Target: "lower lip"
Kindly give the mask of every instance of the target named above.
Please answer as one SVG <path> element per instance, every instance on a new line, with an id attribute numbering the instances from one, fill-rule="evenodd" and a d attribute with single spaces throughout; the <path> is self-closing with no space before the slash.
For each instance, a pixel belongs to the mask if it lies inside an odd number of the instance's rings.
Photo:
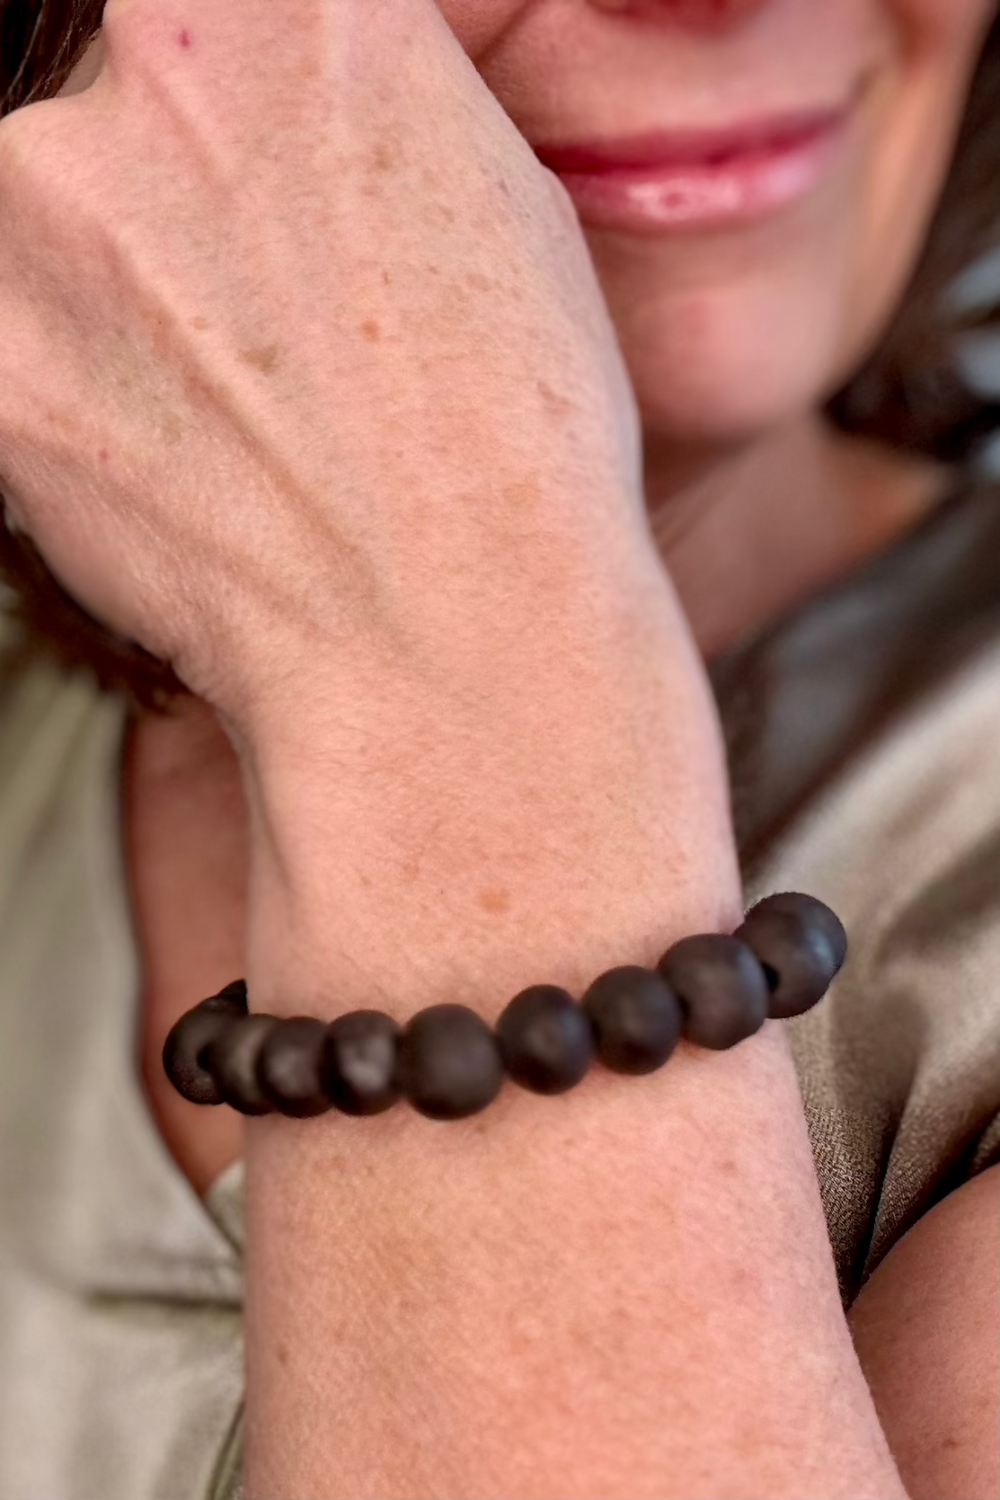
<path id="1" fill-rule="evenodd" d="M 760 220 L 805 197 L 822 177 L 844 133 L 845 121 L 841 119 L 796 138 L 732 156 L 719 163 L 699 162 L 602 170 L 595 172 L 558 172 L 559 177 L 570 194 L 582 221 L 592 226 L 653 235 L 679 231 L 726 227 Z"/>

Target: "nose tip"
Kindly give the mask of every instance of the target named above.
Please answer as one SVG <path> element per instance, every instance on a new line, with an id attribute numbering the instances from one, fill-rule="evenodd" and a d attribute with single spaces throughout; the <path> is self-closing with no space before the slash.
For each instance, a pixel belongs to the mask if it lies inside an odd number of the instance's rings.
<path id="1" fill-rule="evenodd" d="M 597 10 L 653 21 L 660 18 L 665 24 L 673 24 L 691 29 L 717 29 L 740 22 L 762 7 L 768 0 L 590 0 Z"/>

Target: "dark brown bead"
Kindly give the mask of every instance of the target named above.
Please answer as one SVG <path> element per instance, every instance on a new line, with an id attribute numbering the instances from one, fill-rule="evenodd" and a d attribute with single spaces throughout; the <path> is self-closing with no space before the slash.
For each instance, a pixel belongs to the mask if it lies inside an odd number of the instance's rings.
<path id="1" fill-rule="evenodd" d="M 769 992 L 767 981 L 760 964 L 751 950 L 734 936 L 709 933 L 692 935 L 678 941 L 659 960 L 657 968 L 680 999 L 684 1013 L 683 1036 L 695 1044 L 716 1050 L 732 1047 L 757 1032 L 767 1019 Z"/>
<path id="2" fill-rule="evenodd" d="M 213 996 L 211 1001 L 205 1004 L 222 1002 L 236 1014 L 248 1014 L 248 997 L 246 981 L 242 979 L 238 979 L 225 986 L 217 995 Z"/>
<path id="3" fill-rule="evenodd" d="M 327 1027 L 323 1082 L 326 1093 L 338 1110 L 351 1116 L 367 1116 L 381 1113 L 396 1104 L 404 1094 L 397 1076 L 397 1046 L 403 1030 L 391 1016 L 374 1009 L 361 1009 L 341 1015 Z"/>
<path id="4" fill-rule="evenodd" d="M 749 946 L 762 965 L 769 985 L 769 1016 L 775 1019 L 786 1019 L 805 1013 L 821 999 L 844 961 L 847 949 L 847 934 L 835 913 L 823 903 L 803 893 L 783 892 L 764 898 L 753 906 L 734 935 Z"/>
<path id="5" fill-rule="evenodd" d="M 163 1066 L 175 1089 L 190 1102 L 202 1105 L 218 1105 L 225 1102 L 216 1080 L 203 1063 L 205 1050 L 240 1013 L 231 1005 L 213 996 L 186 1013 L 175 1024 L 168 1034 L 163 1049 Z"/>
<path id="6" fill-rule="evenodd" d="M 535 985 L 522 990 L 506 1006 L 496 1022 L 495 1031 L 505 1071 L 509 1077 L 526 1089 L 545 1095 L 561 1094 L 576 1085 L 588 1071 L 595 1052 L 595 1041 L 589 1017 L 568 992 L 554 985 Z"/>
<path id="7" fill-rule="evenodd" d="M 404 1029 L 399 1043 L 398 1064 L 400 1082 L 413 1108 L 430 1119 L 451 1120 L 475 1114 L 491 1103 L 503 1086 L 504 1074 L 499 1047 L 491 1029 L 475 1011 L 458 1004 L 438 1004 L 417 1012 Z"/>
<path id="8" fill-rule="evenodd" d="M 581 1004 L 590 1016 L 596 1037 L 597 1052 L 606 1067 L 620 1073 L 634 1075 L 648 1074 L 659 1068 L 673 1052 L 682 1034 L 683 1010 L 678 996 L 660 973 L 640 966 L 626 965 L 608 970 L 597 978 L 583 995 Z"/>
<path id="9" fill-rule="evenodd" d="M 280 1113 L 295 1118 L 306 1118 L 320 1115 L 332 1108 L 323 1086 L 323 1067 L 327 1027 L 320 1019 L 297 1017 L 282 1020 L 267 1033 L 260 1047 L 257 1061 L 256 1076 L 261 1092 Z"/>
<path id="10" fill-rule="evenodd" d="M 256 1071 L 260 1049 L 271 1030 L 280 1023 L 272 1016 L 255 1013 L 244 1017 L 234 1017 L 209 1045 L 204 1054 L 205 1065 L 215 1078 L 224 1102 L 245 1115 L 262 1115 L 274 1112 L 274 1106 L 261 1090 Z"/>

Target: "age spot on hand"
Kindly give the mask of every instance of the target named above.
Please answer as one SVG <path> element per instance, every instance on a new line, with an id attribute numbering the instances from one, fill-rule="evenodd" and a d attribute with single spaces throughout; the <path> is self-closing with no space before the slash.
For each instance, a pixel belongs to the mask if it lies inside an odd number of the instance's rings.
<path id="1" fill-rule="evenodd" d="M 577 410 L 575 404 L 561 395 L 544 381 L 540 379 L 537 383 L 537 388 L 546 409 L 551 415 L 564 416 Z"/>
<path id="2" fill-rule="evenodd" d="M 241 361 L 257 369 L 263 374 L 268 375 L 272 374 L 276 368 L 279 361 L 279 347 L 275 343 L 267 346 L 246 348 L 237 352 Z"/>
<path id="3" fill-rule="evenodd" d="M 370 155 L 370 161 L 373 168 L 379 172 L 387 172 L 392 170 L 401 158 L 402 154 L 397 143 L 391 139 L 375 142 Z"/>
<path id="4" fill-rule="evenodd" d="M 540 485 L 534 479 L 529 479 L 502 486 L 502 494 L 506 502 L 520 510 L 525 511 L 532 509 L 541 498 L 542 493 Z"/>
<path id="5" fill-rule="evenodd" d="M 481 908 L 485 911 L 492 914 L 502 914 L 508 911 L 511 905 L 511 897 L 510 892 L 503 888 L 488 888 L 480 891 L 478 897 Z"/>

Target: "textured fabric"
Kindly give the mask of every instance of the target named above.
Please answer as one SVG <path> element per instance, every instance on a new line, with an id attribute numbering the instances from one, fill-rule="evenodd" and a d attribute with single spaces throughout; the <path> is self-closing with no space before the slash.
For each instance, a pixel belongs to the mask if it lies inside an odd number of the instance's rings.
<path id="1" fill-rule="evenodd" d="M 8 687 L 0 707 L 0 1402 L 0 1496 L 13 1500 L 228 1500 L 233 1493 L 242 1381 L 240 1327 L 242 1287 L 239 1215 L 232 1211 L 240 1174 L 226 1174 L 203 1205 L 168 1153 L 148 1110 L 139 1080 L 136 1001 L 140 987 L 139 965 L 125 890 L 118 825 L 119 754 L 126 716 L 118 700 L 98 697 L 86 682 L 39 668 Z"/>
<path id="2" fill-rule="evenodd" d="M 726 733 L 746 905 L 775 890 L 796 889 L 818 896 L 838 912 L 849 934 L 849 956 L 821 1004 L 788 1025 L 845 1309 L 892 1244 L 943 1195 L 1000 1158 L 1000 487 L 986 484 L 962 488 L 906 538 L 709 668 Z"/>
<path id="3" fill-rule="evenodd" d="M 849 931 L 849 957 L 820 1006 L 788 1024 L 845 1308 L 878 1261 L 916 1219 L 955 1186 L 1000 1158 L 1000 497 L 986 489 L 960 492 L 906 539 L 711 666 L 727 741 L 747 904 L 775 889 L 805 889 L 833 905 Z M 76 677 L 39 665 L 8 676 L 0 691 L 0 1495 L 11 1500 L 236 1500 L 239 1491 L 242 1396 L 242 1163 L 227 1170 L 202 1202 L 173 1163 L 154 1125 L 139 1082 L 137 1033 L 140 968 L 123 864 L 119 789 L 126 710 Z"/>

